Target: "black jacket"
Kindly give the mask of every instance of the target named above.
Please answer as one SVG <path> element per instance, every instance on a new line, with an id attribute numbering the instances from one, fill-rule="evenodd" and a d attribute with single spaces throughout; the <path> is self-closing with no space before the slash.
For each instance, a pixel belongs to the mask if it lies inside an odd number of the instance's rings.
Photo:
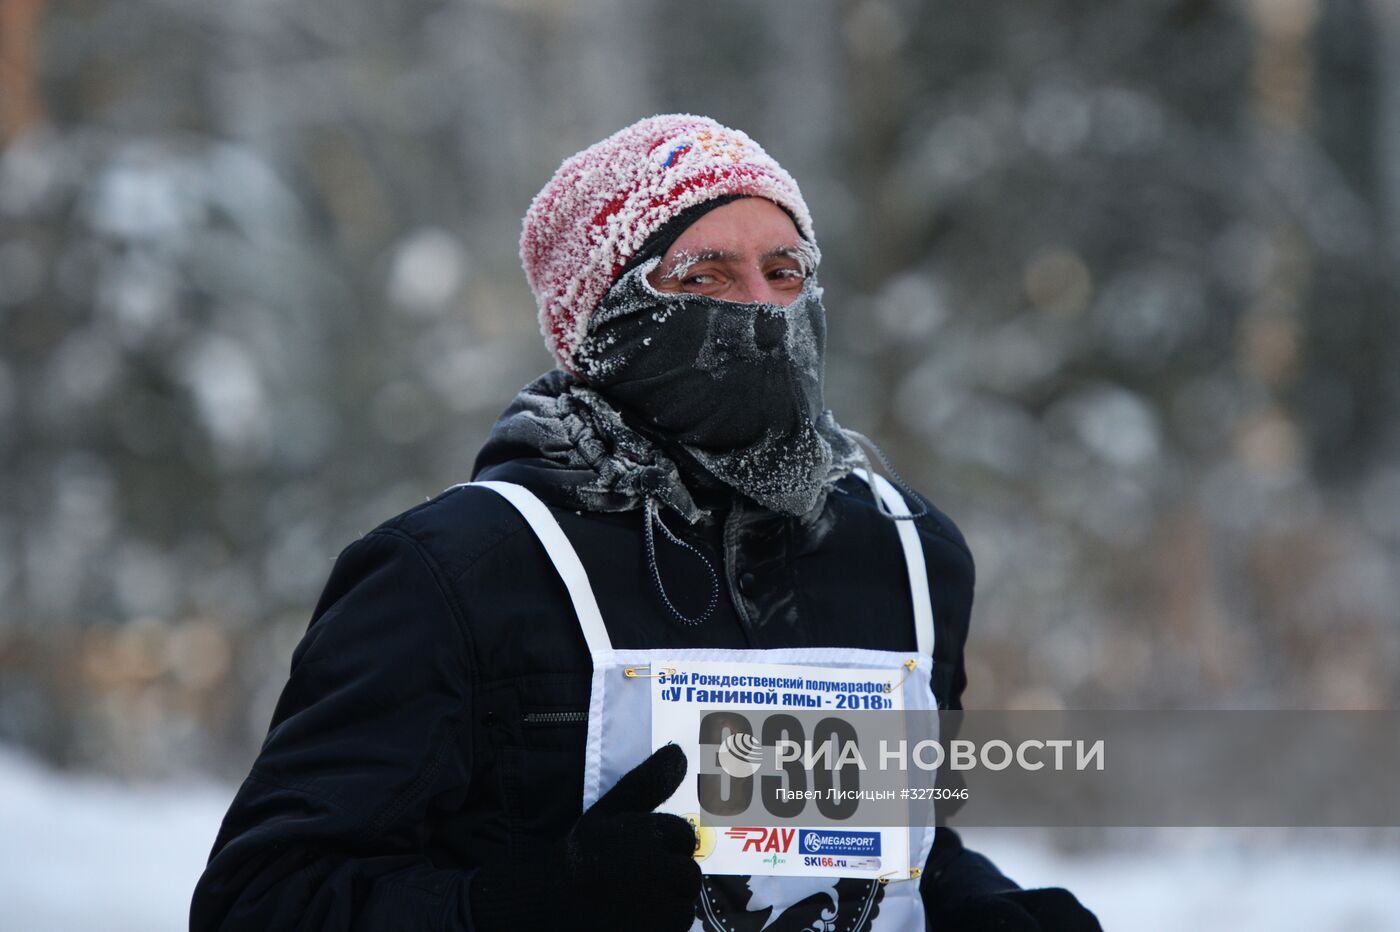
<path id="1" fill-rule="evenodd" d="M 471 930 L 467 880 L 473 867 L 563 835 L 581 811 L 586 710 L 590 686 L 590 657 L 562 583 L 532 532 L 509 504 L 488 489 L 456 488 L 387 521 L 342 551 L 299 646 L 264 744 L 222 824 L 191 904 L 193 930 Z M 652 584 L 642 544 L 642 512 L 584 513 L 559 506 L 559 491 L 528 457 L 511 454 L 477 475 L 520 482 L 548 502 L 588 572 L 614 645 L 620 648 L 842 646 L 910 651 L 915 646 L 907 573 L 893 523 L 876 511 L 868 486 L 853 476 L 839 482 L 820 520 L 809 527 L 726 493 L 706 493 L 717 520 L 691 527 L 672 519 L 671 530 L 701 549 L 720 573 L 721 599 L 708 621 L 688 628 L 669 618 Z M 965 682 L 963 656 L 973 595 L 973 560 L 953 522 L 926 503 L 928 515 L 916 521 L 925 552 L 937 632 L 932 682 L 943 707 L 958 709 Z M 970 894 L 1015 888 L 983 857 L 963 848 L 955 832 L 941 828 L 920 885 L 932 915 Z M 681 610 L 695 615 L 708 601 L 711 579 L 696 557 L 657 536 L 657 558 L 669 595 Z"/>

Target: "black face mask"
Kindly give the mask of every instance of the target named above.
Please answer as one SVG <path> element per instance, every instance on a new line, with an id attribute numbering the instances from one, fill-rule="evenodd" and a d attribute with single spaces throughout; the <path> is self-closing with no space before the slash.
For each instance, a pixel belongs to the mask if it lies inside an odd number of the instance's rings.
<path id="1" fill-rule="evenodd" d="M 736 303 L 694 294 L 657 292 L 645 278 L 656 262 L 646 262 L 623 275 L 593 313 L 588 334 L 575 359 L 580 376 L 601 395 L 664 440 L 680 445 L 712 475 L 772 509 L 801 516 L 820 503 L 833 466 L 833 443 L 843 450 L 850 445 L 823 405 L 822 386 L 826 327 L 820 287 L 809 277 L 795 300 L 787 306 Z"/>

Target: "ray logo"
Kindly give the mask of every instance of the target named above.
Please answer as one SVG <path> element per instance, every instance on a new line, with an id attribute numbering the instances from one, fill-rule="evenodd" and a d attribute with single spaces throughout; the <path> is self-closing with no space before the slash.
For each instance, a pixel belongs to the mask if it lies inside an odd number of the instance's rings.
<path id="1" fill-rule="evenodd" d="M 796 833 L 795 829 L 739 826 L 725 830 L 725 835 L 742 843 L 740 852 L 757 852 L 761 853 L 790 852 Z"/>

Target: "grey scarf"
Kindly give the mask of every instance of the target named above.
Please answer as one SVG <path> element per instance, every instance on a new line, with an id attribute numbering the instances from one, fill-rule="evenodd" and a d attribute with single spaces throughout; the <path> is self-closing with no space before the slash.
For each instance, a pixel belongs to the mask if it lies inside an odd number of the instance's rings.
<path id="1" fill-rule="evenodd" d="M 709 513 L 697 504 L 675 456 L 664 451 L 662 444 L 626 424 L 621 413 L 607 399 L 572 376 L 556 368 L 526 384 L 495 425 L 472 470 L 477 476 L 509 462 L 512 471 L 536 475 L 571 507 L 586 511 L 615 512 L 644 508 L 650 498 L 694 525 Z M 853 433 L 839 427 L 829 411 L 823 411 L 815 426 L 832 451 L 816 502 L 800 516 L 809 523 L 821 514 L 829 490 L 852 469 L 869 465 Z M 692 470 L 688 481 L 696 481 Z"/>

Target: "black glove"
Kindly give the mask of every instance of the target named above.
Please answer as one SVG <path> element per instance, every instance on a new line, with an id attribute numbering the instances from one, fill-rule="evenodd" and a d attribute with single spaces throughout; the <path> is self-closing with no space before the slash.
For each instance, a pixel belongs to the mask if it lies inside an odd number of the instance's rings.
<path id="1" fill-rule="evenodd" d="M 651 812 L 674 792 L 688 770 L 685 754 L 678 746 L 668 743 L 628 773 L 581 816 L 565 837 L 528 858 L 482 866 L 470 879 L 469 897 L 473 921 L 482 932 L 501 930 L 607 930 L 630 929 L 683 932 L 691 927 L 702 874 L 693 856 L 697 840 L 693 828 L 677 815 Z"/>
<path id="2" fill-rule="evenodd" d="M 957 906 L 939 925 L 951 932 L 1103 932 L 1102 927 L 1093 913 L 1084 907 L 1069 891 L 1062 888 L 1041 888 L 1026 890 L 1016 890 L 972 896 Z"/>

